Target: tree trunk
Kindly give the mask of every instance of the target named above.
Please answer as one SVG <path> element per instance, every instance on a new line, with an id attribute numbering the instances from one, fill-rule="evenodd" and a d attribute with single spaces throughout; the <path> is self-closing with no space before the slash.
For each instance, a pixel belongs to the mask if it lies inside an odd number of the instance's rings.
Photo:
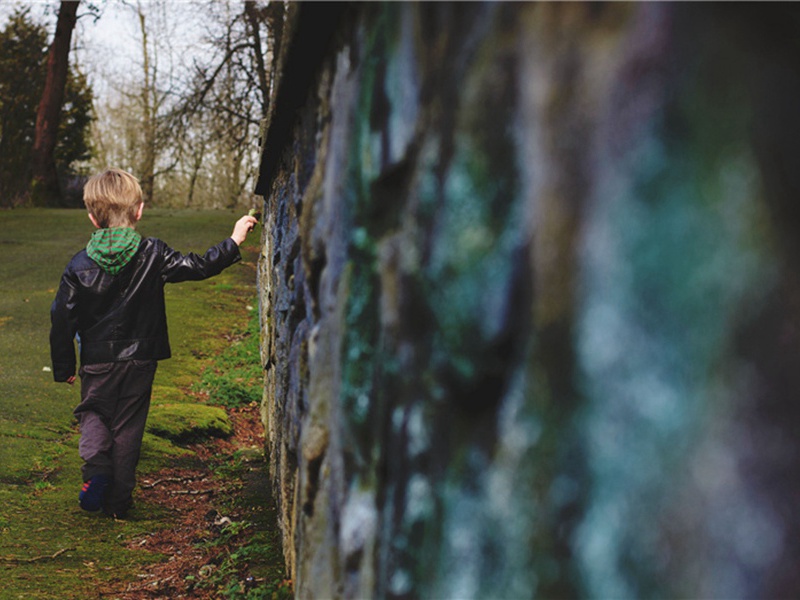
<path id="1" fill-rule="evenodd" d="M 42 98 L 38 107 L 36 120 L 34 145 L 32 153 L 32 190 L 34 202 L 38 204 L 61 204 L 61 196 L 55 162 L 54 153 L 68 72 L 68 61 L 72 34 L 77 18 L 76 14 L 79 2 L 63 0 L 60 5 L 55 35 L 49 51 L 46 80 Z"/>
<path id="2" fill-rule="evenodd" d="M 146 201 L 153 203 L 156 155 L 156 126 L 155 75 L 151 70 L 151 65 L 145 16 L 140 5 L 136 5 L 142 37 L 143 71 L 144 76 L 141 97 L 143 115 L 144 145 L 140 176 L 143 193 Z"/>
<path id="3" fill-rule="evenodd" d="M 260 99 L 262 110 L 261 118 L 265 117 L 269 99 L 269 82 L 267 78 L 267 72 L 264 59 L 262 52 L 262 46 L 259 25 L 259 20 L 258 9 L 253 1 L 247 1 L 245 4 L 245 13 L 251 29 L 253 55 L 256 63 L 256 67 L 260 92 Z"/>

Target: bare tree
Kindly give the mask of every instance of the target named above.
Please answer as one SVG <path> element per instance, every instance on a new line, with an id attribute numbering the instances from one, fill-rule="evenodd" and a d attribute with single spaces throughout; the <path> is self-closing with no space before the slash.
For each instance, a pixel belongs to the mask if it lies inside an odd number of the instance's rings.
<path id="1" fill-rule="evenodd" d="M 283 2 L 262 3 L 249 0 L 242 4 L 227 2 L 216 2 L 209 5 L 209 14 L 214 16 L 217 28 L 209 33 L 207 43 L 214 51 L 212 59 L 203 61 L 199 56 L 194 63 L 194 77 L 189 84 L 190 92 L 178 108 L 176 117 L 187 126 L 200 123 L 207 128 L 204 134 L 214 147 L 206 153 L 206 168 L 213 168 L 217 174 L 212 184 L 214 194 L 221 194 L 229 206 L 248 201 L 248 190 L 254 178 L 257 165 L 257 136 L 260 122 L 267 114 L 272 83 L 275 41 L 274 24 L 282 24 L 285 7 Z M 213 119 L 207 119 L 202 115 L 213 115 Z"/>
<path id="2" fill-rule="evenodd" d="M 194 5 L 203 15 L 203 22 L 192 30 L 205 32 L 205 37 L 190 49 L 176 53 L 168 41 L 181 37 L 171 34 L 179 19 L 185 32 L 189 26 L 174 4 L 164 1 L 127 0 L 126 5 L 136 23 L 137 56 L 132 59 L 134 77 L 117 87 L 117 95 L 97 108 L 106 118 L 95 124 L 96 147 L 104 155 L 130 165 L 140 179 L 148 199 L 175 206 L 229 207 L 251 203 L 250 192 L 257 168 L 259 124 L 267 112 L 274 71 L 273 61 L 276 36 L 271 29 L 272 23 L 283 24 L 284 2 L 247 2 L 243 3 L 216 0 Z"/>
<path id="3" fill-rule="evenodd" d="M 156 156 L 156 132 L 157 122 L 156 105 L 157 105 L 155 84 L 157 72 L 157 63 L 152 62 L 151 52 L 148 43 L 148 32 L 145 15 L 139 2 L 137 2 L 136 8 L 140 28 L 141 40 L 143 76 L 141 90 L 141 109 L 143 140 L 140 171 L 143 193 L 148 200 L 153 200 Z"/>
<path id="4" fill-rule="evenodd" d="M 103 116 L 95 126 L 95 146 L 98 151 L 96 166 L 101 168 L 108 164 L 126 165 L 140 179 L 144 195 L 148 202 L 159 204 L 168 200 L 161 196 L 159 180 L 177 167 L 177 142 L 169 120 L 172 105 L 179 94 L 170 43 L 176 23 L 170 22 L 169 3 L 164 0 L 144 2 L 137 0 L 133 2 L 124 2 L 135 22 L 134 38 L 138 47 L 138 54 L 130 57 L 132 68 L 129 72 L 122 74 L 111 84 L 111 92 L 97 108 L 97 112 Z"/>

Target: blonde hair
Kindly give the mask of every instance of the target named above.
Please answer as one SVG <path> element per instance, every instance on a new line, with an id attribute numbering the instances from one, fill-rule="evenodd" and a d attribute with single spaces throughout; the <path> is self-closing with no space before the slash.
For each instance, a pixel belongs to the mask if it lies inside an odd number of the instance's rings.
<path id="1" fill-rule="evenodd" d="M 107 168 L 106 170 L 90 178 L 85 185 L 83 195 L 84 203 L 89 213 L 91 213 L 102 228 L 131 226 L 136 223 L 138 208 L 143 201 L 143 195 L 138 179 L 126 171 L 115 168 Z"/>

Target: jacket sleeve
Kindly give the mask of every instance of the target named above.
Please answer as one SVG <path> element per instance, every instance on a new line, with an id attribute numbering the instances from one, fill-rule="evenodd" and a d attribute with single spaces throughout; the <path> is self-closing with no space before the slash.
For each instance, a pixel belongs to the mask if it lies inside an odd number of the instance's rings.
<path id="1" fill-rule="evenodd" d="M 53 368 L 53 377 L 56 382 L 64 382 L 76 373 L 76 357 L 74 339 L 77 332 L 78 324 L 76 305 L 77 294 L 75 284 L 71 281 L 69 273 L 65 272 L 61 280 L 59 288 L 51 308 L 51 322 L 50 341 L 51 357 Z"/>
<path id="2" fill-rule="evenodd" d="M 174 283 L 191 280 L 202 280 L 216 275 L 229 266 L 241 260 L 241 256 L 238 245 L 232 238 L 228 238 L 222 242 L 208 249 L 203 256 L 192 253 L 184 255 L 164 245 L 162 256 L 163 256 L 162 276 L 165 282 Z"/>

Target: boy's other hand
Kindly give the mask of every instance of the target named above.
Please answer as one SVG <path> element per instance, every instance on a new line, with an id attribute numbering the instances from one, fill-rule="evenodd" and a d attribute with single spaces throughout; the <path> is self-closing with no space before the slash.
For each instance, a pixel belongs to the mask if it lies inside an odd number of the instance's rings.
<path id="1" fill-rule="evenodd" d="M 76 380 L 76 376 L 74 375 L 72 376 L 70 376 L 66 381 L 69 385 L 73 385 L 74 384 Z"/>
<path id="2" fill-rule="evenodd" d="M 240 246 L 245 240 L 249 232 L 252 231 L 258 221 L 254 216 L 245 215 L 236 222 L 231 238 Z"/>

